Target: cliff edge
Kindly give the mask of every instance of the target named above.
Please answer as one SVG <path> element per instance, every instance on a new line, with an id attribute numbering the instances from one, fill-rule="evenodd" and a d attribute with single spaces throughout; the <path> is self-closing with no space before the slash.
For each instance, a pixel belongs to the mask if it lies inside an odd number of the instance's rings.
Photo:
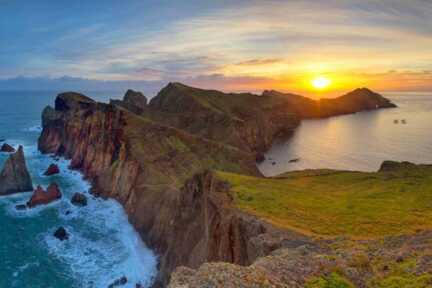
<path id="1" fill-rule="evenodd" d="M 269 254 L 278 248 L 314 245 L 308 236 L 271 225 L 257 217 L 236 207 L 229 183 L 215 176 L 214 170 L 257 177 L 261 177 L 255 165 L 257 155 L 266 151 L 275 138 L 292 133 L 305 115 L 298 112 L 303 109 L 300 103 L 296 106 L 283 95 L 226 94 L 218 91 L 198 89 L 178 83 L 169 83 L 147 106 L 140 95 L 108 104 L 98 103 L 83 95 L 71 92 L 60 94 L 55 101 L 55 107 L 45 107 L 42 117 L 43 128 L 38 145 L 42 153 L 54 153 L 71 159 L 71 166 L 82 171 L 93 183 L 94 194 L 117 199 L 125 208 L 131 221 L 146 243 L 160 255 L 160 264 L 158 284 L 166 285 L 173 270 L 179 266 L 198 268 L 201 264 L 211 261 L 221 261 L 244 265 L 250 265 L 258 258 Z M 360 105 L 352 112 L 381 108 L 381 98 L 370 98 L 366 95 L 359 98 L 365 97 L 375 105 Z M 335 115 L 341 110 L 332 110 Z M 137 98 L 140 106 L 136 108 Z"/>

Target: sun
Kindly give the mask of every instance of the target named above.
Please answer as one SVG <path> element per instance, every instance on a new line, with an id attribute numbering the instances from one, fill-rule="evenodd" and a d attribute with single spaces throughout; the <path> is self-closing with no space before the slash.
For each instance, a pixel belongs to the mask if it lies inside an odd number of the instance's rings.
<path id="1" fill-rule="evenodd" d="M 315 78 L 311 81 L 312 86 L 316 89 L 321 90 L 326 88 L 331 84 L 331 80 L 324 76 L 320 76 Z"/>

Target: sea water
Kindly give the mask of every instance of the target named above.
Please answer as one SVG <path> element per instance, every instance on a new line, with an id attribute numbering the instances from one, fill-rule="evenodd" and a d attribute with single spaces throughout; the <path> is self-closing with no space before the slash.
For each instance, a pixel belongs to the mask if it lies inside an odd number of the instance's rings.
<path id="1" fill-rule="evenodd" d="M 258 166 L 265 176 L 273 176 L 289 171 L 297 170 L 325 168 L 345 170 L 372 171 L 377 171 L 384 160 L 404 161 L 410 161 L 415 163 L 432 164 L 432 93 L 384 93 L 384 96 L 392 100 L 399 107 L 394 109 L 383 109 L 323 119 L 311 120 L 304 120 L 292 136 L 287 139 L 279 139 L 265 156 L 267 160 Z"/>
<path id="2" fill-rule="evenodd" d="M 51 204 L 24 211 L 16 211 L 15 205 L 24 203 L 30 198 L 31 192 L 0 197 L 0 288 L 25 287 L 35 288 L 97 287 L 106 287 L 121 277 L 126 276 L 129 282 L 123 287 L 134 287 L 138 282 L 144 287 L 150 286 L 157 272 L 157 259 L 150 249 L 146 247 L 133 227 L 129 224 L 128 219 L 121 205 L 113 200 L 105 200 L 93 197 L 89 192 L 90 185 L 78 171 L 73 171 L 68 168 L 69 163 L 66 159 L 55 160 L 49 155 L 42 155 L 37 149 L 37 140 L 41 130 L 41 111 L 47 105 L 52 105 L 57 93 L 53 91 L 42 92 L 0 92 L 0 138 L 14 146 L 23 145 L 27 164 L 31 174 L 34 186 L 41 185 L 45 187 L 52 182 L 58 183 L 63 194 L 62 199 Z M 89 204 L 85 207 L 76 207 L 69 202 L 75 192 L 86 193 Z M 120 98 L 121 93 L 109 92 L 85 93 L 95 99 L 106 102 L 111 98 Z M 61 242 L 53 236 L 54 231 L 62 225 L 70 235 L 69 240 Z M 43 176 L 43 173 L 51 163 L 57 163 L 62 173 L 49 177 Z M 0 168 L 9 155 L 0 152 Z"/>

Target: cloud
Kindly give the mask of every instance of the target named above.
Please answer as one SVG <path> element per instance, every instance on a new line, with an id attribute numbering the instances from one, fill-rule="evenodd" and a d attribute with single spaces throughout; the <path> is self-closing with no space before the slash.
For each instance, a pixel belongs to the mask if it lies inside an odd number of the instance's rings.
<path id="1" fill-rule="evenodd" d="M 243 66 L 253 66 L 262 65 L 273 64 L 282 62 L 282 59 L 253 59 L 249 60 L 237 63 L 234 65 Z"/>
<path id="2" fill-rule="evenodd" d="M 124 9 L 116 11 L 113 3 L 104 6 L 102 10 L 112 12 L 88 17 L 59 18 L 59 28 L 42 29 L 45 26 L 37 26 L 34 33 L 46 41 L 12 41 L 10 48 L 0 47 L 0 77 L 22 74 L 29 75 L 48 75 L 54 77 L 70 75 L 102 80 L 142 80 L 167 82 L 177 79 L 216 88 L 213 84 L 241 89 L 249 84 L 252 90 L 272 84 L 287 89 L 298 89 L 295 85 L 299 78 L 321 73 L 345 74 L 356 79 L 369 79 L 375 83 L 375 79 L 364 75 L 382 75 L 376 78 L 394 88 L 394 79 L 405 79 L 401 73 L 386 74 L 388 70 L 413 71 L 415 80 L 410 82 L 427 88 L 429 79 L 420 73 L 425 70 L 432 70 L 432 22 L 429 17 L 432 13 L 432 2 L 424 0 L 391 0 L 341 1 L 337 0 L 315 1 L 252 1 L 221 2 L 204 5 L 202 1 L 184 3 L 166 2 L 157 5 L 151 1 L 138 1 L 133 4 L 123 4 Z M 13 53 L 20 54 L 20 60 L 10 57 Z M 47 40 L 41 36 L 51 35 Z"/>

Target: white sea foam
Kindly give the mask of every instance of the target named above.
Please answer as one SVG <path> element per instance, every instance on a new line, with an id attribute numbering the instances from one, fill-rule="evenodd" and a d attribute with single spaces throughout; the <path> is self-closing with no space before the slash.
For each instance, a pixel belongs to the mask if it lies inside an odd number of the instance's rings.
<path id="1" fill-rule="evenodd" d="M 34 125 L 36 126 L 27 127 L 29 128 L 24 129 L 24 132 L 31 132 L 38 133 L 42 131 L 42 127 L 38 125 Z"/>
<path id="2" fill-rule="evenodd" d="M 34 186 L 39 185 L 46 186 L 55 181 L 59 185 L 63 195 L 62 199 L 51 204 L 21 211 L 15 210 L 15 205 L 25 203 L 30 196 L 29 192 L 0 198 L 0 204 L 5 204 L 10 217 L 36 217 L 49 209 L 55 209 L 58 220 L 56 226 L 51 228 L 40 235 L 39 243 L 51 256 L 55 257 L 68 266 L 74 279 L 79 283 L 79 287 L 105 287 L 125 275 L 129 281 L 124 287 L 134 287 L 138 282 L 145 287 L 150 286 L 157 273 L 157 259 L 150 249 L 145 246 L 140 237 L 129 222 L 126 213 L 120 204 L 114 200 L 106 200 L 95 197 L 89 193 L 91 187 L 89 182 L 84 180 L 80 173 L 69 169 L 70 162 L 62 158 L 57 160 L 49 155 L 41 155 L 36 146 L 23 146 L 28 166 L 32 177 Z M 88 205 L 84 207 L 76 207 L 70 203 L 70 199 L 75 192 L 84 193 L 88 199 Z M 42 172 L 54 161 L 59 167 L 62 173 L 50 177 L 42 176 Z M 59 226 L 64 226 L 71 237 L 66 241 L 60 241 L 52 235 Z M 21 144 L 10 141 L 15 145 Z"/>

